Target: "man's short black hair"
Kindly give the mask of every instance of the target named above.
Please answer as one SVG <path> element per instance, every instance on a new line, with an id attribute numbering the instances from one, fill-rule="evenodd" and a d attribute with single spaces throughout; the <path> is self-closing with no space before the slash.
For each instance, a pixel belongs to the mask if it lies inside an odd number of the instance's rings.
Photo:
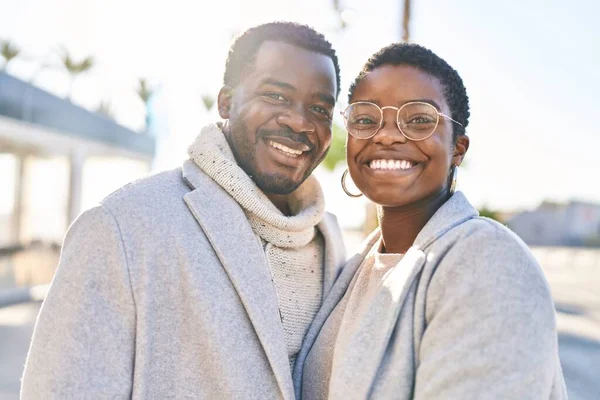
<path id="1" fill-rule="evenodd" d="M 383 65 L 406 65 L 414 67 L 437 78 L 442 84 L 446 101 L 450 109 L 452 118 L 467 127 L 470 114 L 468 96 L 462 80 L 457 71 L 450 66 L 447 62 L 425 47 L 416 44 L 402 43 L 394 43 L 383 48 L 370 57 L 349 89 L 349 98 L 350 100 L 357 86 L 368 73 Z M 459 134 L 465 134 L 465 130 L 458 125 L 454 124 L 454 139 Z"/>
<path id="2" fill-rule="evenodd" d="M 308 26 L 290 22 L 272 22 L 250 28 L 236 38 L 230 48 L 225 68 L 224 79 L 224 84 L 231 87 L 237 86 L 240 82 L 244 70 L 254 62 L 260 46 L 266 41 L 275 41 L 297 46 L 307 50 L 328 56 L 333 62 L 335 68 L 337 89 L 336 99 L 340 91 L 340 70 L 337 55 L 330 42 L 326 40 L 324 36 Z"/>

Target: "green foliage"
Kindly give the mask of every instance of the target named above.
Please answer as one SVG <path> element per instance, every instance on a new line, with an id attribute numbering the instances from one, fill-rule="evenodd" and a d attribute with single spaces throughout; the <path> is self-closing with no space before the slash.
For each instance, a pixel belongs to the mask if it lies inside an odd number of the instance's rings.
<path id="1" fill-rule="evenodd" d="M 346 138 L 346 131 L 341 127 L 335 123 L 333 125 L 331 146 L 327 155 L 322 164 L 328 171 L 333 171 L 340 162 L 345 164 L 346 160 L 345 148 Z"/>
<path id="2" fill-rule="evenodd" d="M 74 60 L 65 47 L 62 47 L 61 51 L 59 55 L 63 64 L 65 68 L 72 77 L 76 77 L 80 74 L 88 71 L 94 66 L 95 62 L 93 57 L 89 56 L 78 62 Z"/>
<path id="3" fill-rule="evenodd" d="M 210 111 L 212 108 L 215 102 L 215 100 L 213 96 L 206 94 L 202 96 L 202 101 L 207 111 Z"/>
<path id="4" fill-rule="evenodd" d="M 483 206 L 482 208 L 478 210 L 480 215 L 480 216 L 485 217 L 496 220 L 497 221 L 504 224 L 503 218 L 501 216 L 497 211 L 494 211 L 488 208 L 486 207 L 488 206 Z"/>
<path id="5" fill-rule="evenodd" d="M 59 53 L 59 57 L 61 58 L 62 64 L 70 76 L 70 85 L 67 94 L 67 99 L 70 101 L 72 95 L 73 85 L 76 78 L 81 74 L 89 71 L 94 66 L 95 62 L 93 57 L 89 56 L 78 62 L 73 59 L 66 48 L 62 47 Z"/>
<path id="6" fill-rule="evenodd" d="M 146 104 L 154 92 L 154 90 L 149 84 L 146 78 L 140 78 L 138 82 L 138 86 L 136 90 L 136 92 L 141 99 Z"/>
<path id="7" fill-rule="evenodd" d="M 11 41 L 7 40 L 0 39 L 0 54 L 5 60 L 3 67 L 2 65 L 2 70 L 6 70 L 7 65 L 15 58 L 20 54 L 20 49 L 15 46 Z"/>

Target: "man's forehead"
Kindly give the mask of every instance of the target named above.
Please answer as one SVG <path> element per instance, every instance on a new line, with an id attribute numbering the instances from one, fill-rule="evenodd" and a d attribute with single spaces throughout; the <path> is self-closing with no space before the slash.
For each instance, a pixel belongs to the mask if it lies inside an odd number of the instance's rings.
<path id="1" fill-rule="evenodd" d="M 294 45 L 275 41 L 265 41 L 261 46 L 258 51 L 249 76 L 260 81 L 267 79 L 272 79 L 288 83 L 295 86 L 299 84 L 303 86 L 318 86 L 335 94 L 336 88 L 336 77 L 333 62 L 329 56 Z"/>

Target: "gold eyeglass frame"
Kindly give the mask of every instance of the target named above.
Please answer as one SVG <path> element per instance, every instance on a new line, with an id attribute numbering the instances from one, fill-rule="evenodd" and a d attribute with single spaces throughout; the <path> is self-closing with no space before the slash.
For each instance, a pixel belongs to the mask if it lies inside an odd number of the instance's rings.
<path id="1" fill-rule="evenodd" d="M 429 103 L 417 101 L 409 102 L 404 104 L 400 107 L 390 106 L 381 107 L 374 103 L 365 101 L 359 101 L 348 105 L 345 110 L 341 111 L 340 112 L 344 119 L 345 126 L 349 134 L 357 139 L 364 140 L 372 138 L 381 130 L 383 123 L 383 110 L 388 109 L 396 110 L 396 126 L 405 138 L 412 141 L 422 141 L 428 139 L 436 130 L 439 124 L 440 116 L 445 118 L 459 125 L 464 128 L 464 127 L 461 123 L 438 111 L 436 107 Z M 400 126 L 399 120 L 400 114 L 400 110 L 409 105 L 415 105 L 413 104 L 425 105 L 430 107 L 436 112 L 437 116 L 436 125 L 430 134 L 423 138 L 417 139 L 410 138 L 405 134 Z M 362 104 L 373 105 L 379 109 L 381 116 L 379 126 L 372 135 L 365 137 L 357 137 L 352 134 L 348 128 L 348 122 L 346 114 L 349 108 L 358 104 Z"/>

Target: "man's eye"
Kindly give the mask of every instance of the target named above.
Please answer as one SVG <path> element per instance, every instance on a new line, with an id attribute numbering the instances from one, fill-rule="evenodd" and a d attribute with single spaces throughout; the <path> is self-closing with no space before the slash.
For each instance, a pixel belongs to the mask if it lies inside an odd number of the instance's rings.
<path id="1" fill-rule="evenodd" d="M 331 112 L 327 109 L 323 107 L 319 106 L 313 106 L 312 109 L 317 112 L 324 115 L 329 118 L 331 118 Z"/>
<path id="2" fill-rule="evenodd" d="M 286 100 L 281 94 L 277 93 L 265 93 L 264 96 L 277 101 L 284 101 Z"/>

